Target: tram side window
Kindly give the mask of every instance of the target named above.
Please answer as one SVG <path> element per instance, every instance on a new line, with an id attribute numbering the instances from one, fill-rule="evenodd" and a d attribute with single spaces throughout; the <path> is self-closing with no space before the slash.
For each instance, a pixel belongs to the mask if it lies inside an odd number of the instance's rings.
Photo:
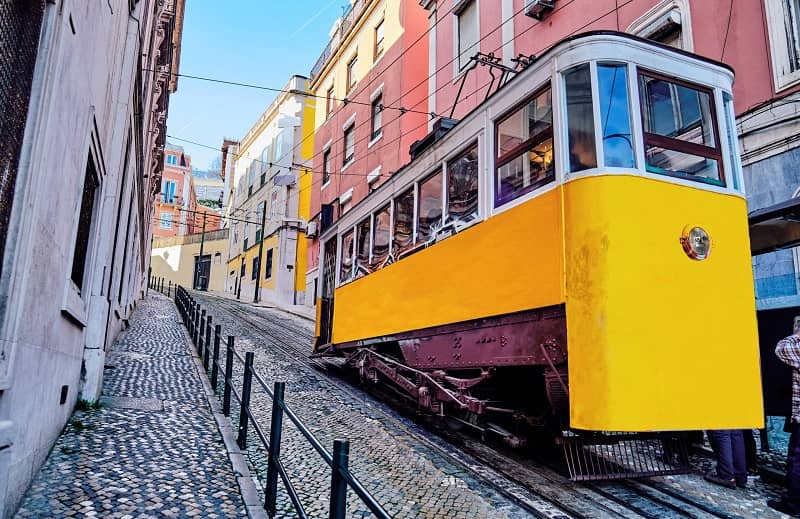
<path id="1" fill-rule="evenodd" d="M 389 253 L 390 227 L 391 219 L 390 205 L 388 204 L 375 213 L 374 219 L 373 236 L 372 255 L 371 268 L 374 270 L 382 267 Z"/>
<path id="2" fill-rule="evenodd" d="M 569 143 L 569 171 L 574 172 L 597 167 L 592 99 L 591 74 L 590 64 L 586 63 L 572 68 L 565 72 L 564 76 L 566 92 L 568 137 Z"/>
<path id="3" fill-rule="evenodd" d="M 441 226 L 442 212 L 442 174 L 440 170 L 419 183 L 418 219 L 417 230 L 417 243 L 423 243 L 431 240 L 435 238 L 436 232 Z"/>
<path id="4" fill-rule="evenodd" d="M 392 246 L 392 254 L 396 260 L 401 254 L 413 246 L 414 197 L 414 188 L 411 187 L 395 199 L 394 204 L 395 209 L 394 214 L 394 228 Z"/>
<path id="5" fill-rule="evenodd" d="M 654 74 L 641 72 L 640 77 L 640 91 L 643 119 L 646 166 L 648 171 L 720 185 L 724 185 L 721 168 L 721 152 L 714 122 L 714 108 L 711 90 Z"/>
<path id="6" fill-rule="evenodd" d="M 548 88 L 536 95 L 522 107 L 503 117 L 497 125 L 496 158 L 497 168 L 495 178 L 495 208 L 503 204 L 554 180 L 552 113 L 551 89 Z"/>
<path id="7" fill-rule="evenodd" d="M 353 259 L 354 233 L 352 229 L 342 235 L 341 251 L 340 272 L 339 281 L 341 285 L 351 280 L 353 272 Z"/>
<path id="8" fill-rule="evenodd" d="M 355 270 L 355 277 L 360 278 L 369 272 L 368 269 L 370 254 L 371 220 L 368 216 L 357 225 L 356 267 Z"/>
<path id="9" fill-rule="evenodd" d="M 741 172 L 741 165 L 737 153 L 737 131 L 735 121 L 735 115 L 732 96 L 726 92 L 722 93 L 725 110 L 726 127 L 728 139 L 728 148 L 730 155 L 730 162 L 733 168 L 734 168 L 730 175 L 732 179 L 733 188 L 737 190 L 741 190 L 740 184 Z"/>
<path id="10" fill-rule="evenodd" d="M 627 76 L 627 66 L 623 64 L 598 64 L 597 69 L 600 111 L 601 131 L 604 154 L 604 162 L 607 167 L 635 168 L 635 163 L 629 104 Z"/>
<path id="11" fill-rule="evenodd" d="M 477 143 L 456 158 L 447 163 L 447 218 L 445 224 L 454 223 L 456 227 L 467 224 L 478 218 L 478 148 Z"/>

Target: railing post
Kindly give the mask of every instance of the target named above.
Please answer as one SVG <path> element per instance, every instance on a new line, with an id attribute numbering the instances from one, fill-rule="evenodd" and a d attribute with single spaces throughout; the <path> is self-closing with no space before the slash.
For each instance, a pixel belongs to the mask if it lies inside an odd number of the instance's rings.
<path id="1" fill-rule="evenodd" d="M 245 357 L 244 375 L 241 396 L 239 426 L 238 431 L 237 444 L 241 450 L 246 449 L 248 424 L 249 419 L 248 415 L 252 378 L 252 369 L 254 356 L 253 352 L 246 352 Z"/>
<path id="2" fill-rule="evenodd" d="M 171 293 L 172 287 L 171 279 L 168 283 L 168 290 L 167 294 L 169 298 Z"/>
<path id="3" fill-rule="evenodd" d="M 211 365 L 211 381 L 213 390 L 216 395 L 217 389 L 218 379 L 220 339 L 221 331 L 221 325 L 216 324 L 214 334 L 213 353 L 213 357 Z"/>
<path id="4" fill-rule="evenodd" d="M 230 415 L 231 387 L 232 381 L 232 366 L 234 355 L 234 336 L 229 335 L 227 339 L 226 349 L 225 378 L 223 392 L 223 413 L 226 417 Z"/>
<path id="5" fill-rule="evenodd" d="M 203 338 L 205 331 L 206 314 L 206 310 L 204 308 L 201 312 L 201 316 L 200 318 L 198 331 L 197 350 L 199 355 L 202 360 L 203 350 Z"/>
<path id="6" fill-rule="evenodd" d="M 338 439 L 334 440 L 331 480 L 331 495 L 329 519 L 344 519 L 346 515 L 346 505 L 347 483 L 345 479 L 341 477 L 340 470 L 348 470 L 349 458 L 349 441 L 345 440 Z"/>
<path id="7" fill-rule="evenodd" d="M 206 373 L 208 373 L 209 368 L 210 352 L 212 332 L 212 316 L 208 315 L 207 317 L 205 334 L 206 333 L 204 344 L 205 348 L 204 350 L 203 363 Z"/>
<path id="8" fill-rule="evenodd" d="M 264 506 L 267 513 L 270 517 L 276 516 L 276 505 L 278 473 L 277 462 L 279 460 L 283 410 L 282 405 L 285 392 L 285 382 L 275 382 L 274 385 L 270 431 L 267 477 L 265 487 L 265 502 Z"/>
<path id="9" fill-rule="evenodd" d="M 193 341 L 193 332 L 194 310 L 194 301 L 189 300 L 189 303 L 187 319 L 187 326 L 189 334 Z"/>

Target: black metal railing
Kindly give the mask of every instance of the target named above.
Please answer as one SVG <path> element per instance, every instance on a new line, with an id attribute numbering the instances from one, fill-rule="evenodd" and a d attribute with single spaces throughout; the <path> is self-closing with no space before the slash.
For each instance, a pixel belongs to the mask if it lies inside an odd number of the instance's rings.
<path id="1" fill-rule="evenodd" d="M 171 280 L 167 280 L 162 277 L 151 276 L 148 285 L 149 289 L 155 290 L 171 298 L 177 290 L 178 286 L 177 284 L 173 284 Z"/>
<path id="2" fill-rule="evenodd" d="M 244 357 L 235 349 L 235 338 L 231 334 L 223 341 L 221 325 L 215 324 L 212 332 L 213 317 L 181 286 L 175 286 L 175 304 L 201 359 L 214 391 L 218 394 L 221 365 L 220 361 L 221 345 L 225 345 L 225 357 L 222 390 L 222 400 L 223 414 L 230 419 L 232 399 L 240 405 L 236 443 L 242 451 L 247 448 L 248 434 L 250 425 L 268 455 L 267 473 L 264 488 L 264 507 L 270 518 L 277 514 L 277 484 L 279 476 L 299 518 L 309 517 L 281 460 L 281 442 L 284 416 L 288 418 L 307 441 L 331 469 L 331 488 L 329 514 L 330 519 L 341 519 L 346 517 L 347 492 L 350 488 L 377 518 L 386 519 L 391 517 L 372 495 L 349 470 L 349 440 L 336 438 L 333 443 L 333 453 L 329 452 L 288 405 L 285 400 L 286 383 L 278 381 L 274 382 L 272 389 L 254 367 L 254 352 L 245 352 Z M 270 427 L 267 433 L 260 425 L 249 406 L 254 382 L 268 395 L 272 402 Z M 243 377 L 240 392 L 234 387 L 233 366 L 237 360 L 243 367 Z"/>

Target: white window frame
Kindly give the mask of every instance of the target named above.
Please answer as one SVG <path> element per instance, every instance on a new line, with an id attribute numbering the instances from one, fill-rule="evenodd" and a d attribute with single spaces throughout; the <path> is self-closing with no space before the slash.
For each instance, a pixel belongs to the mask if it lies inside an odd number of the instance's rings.
<path id="1" fill-rule="evenodd" d="M 453 35 L 453 53 L 455 59 L 453 60 L 454 72 L 454 81 L 472 67 L 467 66 L 469 62 L 462 66 L 461 57 L 459 36 L 461 32 L 461 14 L 467 8 L 470 3 L 474 3 L 476 12 L 475 20 L 476 26 L 476 33 L 477 39 L 475 44 L 477 52 L 479 51 L 481 38 L 480 33 L 480 0 L 461 0 L 452 10 L 454 14 Z"/>
<path id="2" fill-rule="evenodd" d="M 626 32 L 645 38 L 647 38 L 664 25 L 673 21 L 676 14 L 679 18 L 679 23 L 681 27 L 681 49 L 691 52 L 695 51 L 694 50 L 690 7 L 688 0 L 663 0 L 634 21 L 628 28 Z"/>
<path id="3" fill-rule="evenodd" d="M 800 83 L 800 69 L 793 72 L 784 72 L 790 70 L 788 42 L 785 35 L 784 24 L 784 0 L 764 0 L 767 20 L 775 92 L 779 92 Z M 800 37 L 800 12 L 798 18 L 798 37 Z"/>
<path id="4" fill-rule="evenodd" d="M 159 215 L 159 228 L 171 230 L 173 228 L 172 213 L 170 212 L 161 212 Z"/>

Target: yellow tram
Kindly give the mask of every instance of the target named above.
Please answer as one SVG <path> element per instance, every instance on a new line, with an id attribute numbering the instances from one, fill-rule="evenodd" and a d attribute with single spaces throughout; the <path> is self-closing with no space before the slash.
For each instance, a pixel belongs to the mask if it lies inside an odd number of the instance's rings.
<path id="1" fill-rule="evenodd" d="M 572 37 L 553 46 L 435 141 L 417 149 L 411 162 L 322 233 L 322 269 L 315 355 L 346 355 L 365 377 L 397 385 L 425 408 L 439 414 L 506 415 L 534 424 L 561 411 L 572 430 L 637 432 L 762 427 L 763 418 L 755 308 L 745 199 L 737 147 L 731 91 L 734 75 L 726 65 L 621 33 L 597 32 Z"/>

